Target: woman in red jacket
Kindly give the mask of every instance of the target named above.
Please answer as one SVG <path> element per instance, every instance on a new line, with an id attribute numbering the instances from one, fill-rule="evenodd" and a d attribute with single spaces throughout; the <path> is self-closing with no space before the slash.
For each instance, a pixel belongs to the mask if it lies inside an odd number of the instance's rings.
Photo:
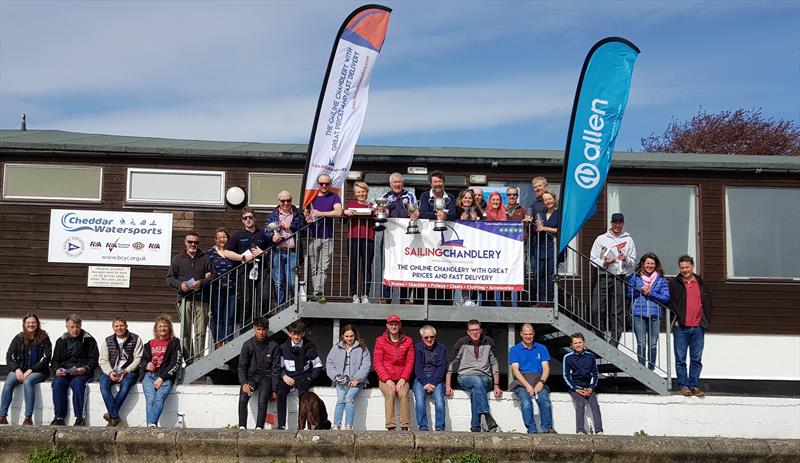
<path id="1" fill-rule="evenodd" d="M 401 332 L 401 321 L 398 315 L 390 315 L 386 321 L 386 331 L 376 339 L 373 357 L 374 361 L 374 367 L 379 379 L 379 387 L 385 399 L 385 425 L 387 430 L 396 430 L 395 404 L 395 396 L 400 398 L 400 422 L 401 430 L 408 431 L 410 422 L 410 407 L 408 394 L 410 386 L 409 382 L 414 366 L 414 352 L 412 339 Z"/>

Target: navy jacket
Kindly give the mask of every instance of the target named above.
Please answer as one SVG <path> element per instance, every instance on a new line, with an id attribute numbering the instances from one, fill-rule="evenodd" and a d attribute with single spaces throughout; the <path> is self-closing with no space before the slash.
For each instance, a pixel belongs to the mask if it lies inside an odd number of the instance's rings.
<path id="1" fill-rule="evenodd" d="M 573 391 L 580 389 L 589 389 L 596 390 L 599 378 L 596 360 L 594 354 L 585 350 L 581 353 L 572 352 L 563 357 L 563 377 L 569 388 Z"/>
<path id="2" fill-rule="evenodd" d="M 433 206 L 430 201 L 430 189 L 421 195 L 419 202 L 419 206 L 420 218 L 423 219 L 435 220 L 436 216 L 436 213 Z M 447 211 L 446 216 L 446 221 L 455 221 L 458 219 L 456 201 L 456 196 L 446 191 L 447 195 L 446 206 Z"/>
<path id="3" fill-rule="evenodd" d="M 443 382 L 447 370 L 448 362 L 444 345 L 437 341 L 434 346 L 433 353 L 433 360 L 431 365 L 435 368 L 432 373 L 427 374 L 425 372 L 426 349 L 423 341 L 420 341 L 415 344 L 414 369 L 415 377 L 422 385 L 431 384 L 435 386 Z"/>

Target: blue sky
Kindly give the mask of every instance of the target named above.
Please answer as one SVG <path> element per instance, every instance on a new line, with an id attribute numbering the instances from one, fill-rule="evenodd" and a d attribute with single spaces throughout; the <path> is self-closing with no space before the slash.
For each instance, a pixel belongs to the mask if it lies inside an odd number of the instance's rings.
<path id="1" fill-rule="evenodd" d="M 800 1 L 645 2 L 632 0 L 610 2 L 384 1 L 393 11 L 387 38 L 371 82 L 370 103 L 359 143 L 375 145 L 563 149 L 577 80 L 585 55 L 594 43 L 607 36 L 624 36 L 643 50 L 635 66 L 628 106 L 615 149 L 640 151 L 642 136 L 662 132 L 671 119 L 690 119 L 701 107 L 711 112 L 737 108 L 761 108 L 767 116 L 800 122 Z M 143 136 L 219 140 L 306 143 L 334 35 L 349 12 L 364 3 L 325 1 L 29 1 L 0 0 L 0 128 L 19 128 L 20 113 L 28 113 L 28 128 Z"/>

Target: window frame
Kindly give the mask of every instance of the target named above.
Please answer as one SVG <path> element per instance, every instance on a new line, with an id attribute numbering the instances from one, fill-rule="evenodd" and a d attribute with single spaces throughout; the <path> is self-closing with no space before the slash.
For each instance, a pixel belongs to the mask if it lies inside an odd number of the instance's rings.
<path id="1" fill-rule="evenodd" d="M 247 205 L 252 208 L 257 209 L 275 209 L 280 205 L 276 203 L 257 204 L 253 202 L 252 192 L 253 176 L 268 176 L 291 177 L 296 177 L 298 180 L 298 184 L 302 186 L 303 173 L 266 172 L 248 172 L 247 197 Z M 299 191 L 290 191 L 294 199 L 293 201 L 297 207 L 301 207 L 302 201 L 302 194 L 299 198 L 295 198 Z M 277 192 L 274 199 L 277 200 Z"/>
<path id="2" fill-rule="evenodd" d="M 226 180 L 226 171 L 191 170 L 187 169 L 166 169 L 150 168 L 128 167 L 126 175 L 125 204 L 138 205 L 142 204 L 155 205 L 197 206 L 216 207 L 225 207 Z M 219 201 L 204 201 L 159 199 L 141 199 L 131 198 L 132 176 L 137 173 L 158 173 L 179 174 L 202 175 L 211 175 L 220 177 L 220 197 Z"/>
<path id="3" fill-rule="evenodd" d="M 40 201 L 71 202 L 97 204 L 102 204 L 104 176 L 104 168 L 100 166 L 74 165 L 61 165 L 45 164 L 8 162 L 3 164 L 3 177 L 2 200 L 25 201 Z M 8 195 L 6 189 L 8 185 L 8 167 L 32 167 L 36 168 L 57 169 L 92 170 L 99 171 L 99 186 L 97 198 L 76 198 L 48 196 L 30 196 Z"/>

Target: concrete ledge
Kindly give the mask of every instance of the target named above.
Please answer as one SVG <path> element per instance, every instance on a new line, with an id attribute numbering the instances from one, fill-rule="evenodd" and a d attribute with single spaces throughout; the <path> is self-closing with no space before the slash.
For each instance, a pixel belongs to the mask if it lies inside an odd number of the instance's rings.
<path id="1" fill-rule="evenodd" d="M 352 461 L 398 463 L 403 459 L 410 461 L 415 457 L 448 457 L 471 451 L 499 462 L 565 462 L 610 463 L 634 461 L 638 463 L 736 462 L 783 463 L 800 461 L 800 440 L 615 436 L 569 435 L 535 435 L 511 433 L 344 431 L 265 431 L 261 430 L 141 428 L 130 429 L 0 426 L 0 463 L 25 461 L 30 453 L 37 449 L 69 446 L 85 454 L 87 463 L 178 462 L 242 463 L 280 461 L 303 463 Z"/>

